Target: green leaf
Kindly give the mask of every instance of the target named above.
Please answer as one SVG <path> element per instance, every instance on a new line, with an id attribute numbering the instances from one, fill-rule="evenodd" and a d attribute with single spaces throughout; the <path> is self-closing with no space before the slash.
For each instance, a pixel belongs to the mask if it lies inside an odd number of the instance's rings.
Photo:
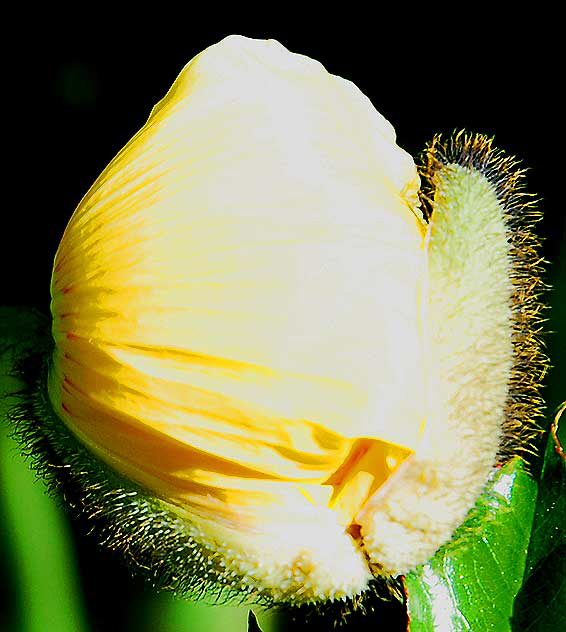
<path id="1" fill-rule="evenodd" d="M 438 552 L 434 558 L 406 577 L 411 632 L 426 632 L 440 630 L 444 632 L 507 630 L 503 623 L 509 620 L 512 614 L 514 597 L 520 588 L 526 560 L 536 497 L 536 483 L 525 473 L 521 460 L 515 459 L 496 472 L 486 490 L 478 502 L 472 517 L 459 529 L 450 543 Z"/>
<path id="2" fill-rule="evenodd" d="M 543 632 L 566 629 L 566 464 L 556 453 L 553 439 L 550 437 L 547 446 L 537 501 L 526 565 L 524 583 L 516 598 L 512 626 L 513 632 Z"/>
<path id="3" fill-rule="evenodd" d="M 457 532 L 453 540 L 439 551 L 434 558 L 406 577 L 411 632 L 458 632 L 462 631 L 528 632 L 561 630 L 566 605 L 564 576 L 566 507 L 566 478 L 564 462 L 550 445 L 547 449 L 541 480 L 537 482 L 527 474 L 520 459 L 514 459 L 495 473 L 470 518 Z"/>
<path id="4" fill-rule="evenodd" d="M 262 631 L 259 625 L 256 617 L 253 611 L 249 609 L 248 616 L 248 632 L 262 632 Z"/>

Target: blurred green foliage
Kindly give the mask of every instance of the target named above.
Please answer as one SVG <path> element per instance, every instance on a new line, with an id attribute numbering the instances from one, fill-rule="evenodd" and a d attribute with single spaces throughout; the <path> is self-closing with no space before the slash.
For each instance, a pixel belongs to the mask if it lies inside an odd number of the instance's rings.
<path id="1" fill-rule="evenodd" d="M 247 628 L 248 608 L 244 606 L 212 606 L 184 601 L 165 593 L 159 594 L 132 581 L 137 593 L 132 594 L 132 587 L 125 587 L 124 592 L 112 595 L 114 601 L 97 604 L 97 597 L 91 598 L 90 609 L 101 611 L 90 613 L 85 602 L 73 535 L 65 515 L 55 500 L 47 495 L 43 483 L 38 481 L 20 454 L 18 444 L 6 436 L 6 428 L 3 424 L 0 436 L 0 480 L 2 484 L 0 503 L 3 549 L 9 552 L 9 559 L 4 571 L 11 581 L 15 599 L 10 610 L 4 610 L 0 623 L 1 632 L 109 632 L 117 629 L 123 632 L 244 632 Z M 256 611 L 263 632 L 274 632 L 277 628 L 276 615 Z M 126 617 L 123 612 L 124 600 L 127 600 Z M 100 576 L 99 581 L 106 582 L 106 577 Z M 101 589 L 101 597 L 109 597 Z M 106 570 L 112 572 L 110 563 Z"/>

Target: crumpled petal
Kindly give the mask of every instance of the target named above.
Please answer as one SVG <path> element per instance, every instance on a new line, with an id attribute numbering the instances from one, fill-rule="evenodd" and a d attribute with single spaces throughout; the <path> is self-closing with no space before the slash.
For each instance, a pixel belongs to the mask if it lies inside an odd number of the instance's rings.
<path id="1" fill-rule="evenodd" d="M 59 416 L 98 456 L 163 499 L 195 515 L 234 528 L 267 529 L 285 514 L 299 520 L 348 522 L 353 510 L 325 511 L 340 483 L 336 474 L 352 454 L 378 446 L 385 462 L 389 447 L 401 460 L 415 450 L 422 429 L 423 368 L 420 325 L 423 230 L 417 207 L 418 176 L 412 158 L 396 145 L 394 130 L 352 83 L 328 73 L 319 62 L 289 52 L 280 43 L 232 36 L 202 52 L 185 67 L 164 99 L 155 106 L 148 121 L 102 173 L 80 204 L 69 223 L 57 253 L 52 282 L 53 333 L 56 345 L 50 377 L 50 397 Z M 370 472 L 363 496 L 381 474 Z M 377 440 L 360 451 L 359 441 Z"/>

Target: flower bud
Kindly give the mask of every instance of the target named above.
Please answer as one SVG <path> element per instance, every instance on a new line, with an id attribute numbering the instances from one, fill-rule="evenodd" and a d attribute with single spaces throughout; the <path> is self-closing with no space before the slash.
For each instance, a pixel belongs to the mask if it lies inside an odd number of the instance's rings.
<path id="1" fill-rule="evenodd" d="M 419 180 L 413 160 L 395 144 L 394 130 L 353 84 L 330 74 L 318 62 L 286 50 L 278 43 L 231 36 L 197 56 L 186 67 L 140 131 L 112 161 L 81 202 L 68 225 L 56 256 L 52 284 L 53 336 L 56 344 L 49 379 L 49 394 L 55 410 L 68 427 L 97 457 L 178 511 L 195 529 L 195 538 L 221 552 L 234 572 L 289 592 L 301 591 L 305 598 L 351 594 L 363 589 L 371 575 L 362 551 L 348 533 L 358 510 L 416 448 L 422 426 L 423 366 L 419 318 L 423 225 L 415 211 Z"/>
<path id="2" fill-rule="evenodd" d="M 53 471 L 66 472 L 80 488 L 78 504 L 95 521 L 102 514 L 112 526 L 102 537 L 173 589 L 216 586 L 272 603 L 356 599 L 382 577 L 407 573 L 436 553 L 465 519 L 498 461 L 527 447 L 537 431 L 538 383 L 546 365 L 536 334 L 539 321 L 537 243 L 529 229 L 538 216 L 521 194 L 521 172 L 483 136 L 458 135 L 444 145 L 434 140 L 419 174 L 413 160 L 396 145 L 394 130 L 352 83 L 328 73 L 319 62 L 290 52 L 278 43 L 231 36 L 201 53 L 188 64 L 143 127 L 105 169 L 78 206 L 67 227 L 56 256 L 52 280 L 52 347 L 42 430 L 57 458 Z"/>

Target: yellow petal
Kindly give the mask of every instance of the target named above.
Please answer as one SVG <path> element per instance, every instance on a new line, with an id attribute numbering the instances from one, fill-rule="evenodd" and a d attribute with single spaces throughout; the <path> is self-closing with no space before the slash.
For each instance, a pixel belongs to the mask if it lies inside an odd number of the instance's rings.
<path id="1" fill-rule="evenodd" d="M 331 564 L 343 564 L 345 585 L 364 584 L 369 576 L 361 556 L 343 531 L 372 489 L 415 449 L 420 435 L 424 383 L 420 325 L 423 230 L 416 210 L 419 181 L 412 159 L 395 144 L 394 130 L 353 84 L 330 74 L 317 61 L 291 53 L 278 43 L 231 36 L 197 56 L 185 68 L 147 122 L 96 181 L 71 218 L 56 257 L 52 285 L 53 335 L 57 343 L 50 375 L 50 395 L 56 411 L 76 435 L 109 464 L 197 520 L 200 532 L 225 529 L 215 538 L 233 552 L 242 529 L 262 532 L 245 551 L 260 560 L 284 525 L 294 525 L 304 536 L 280 549 L 279 567 L 299 556 L 311 545 L 313 559 L 336 556 L 316 571 L 324 575 Z M 343 464 L 369 450 L 375 457 L 347 471 Z M 320 532 L 335 533 L 341 542 L 320 537 Z"/>

